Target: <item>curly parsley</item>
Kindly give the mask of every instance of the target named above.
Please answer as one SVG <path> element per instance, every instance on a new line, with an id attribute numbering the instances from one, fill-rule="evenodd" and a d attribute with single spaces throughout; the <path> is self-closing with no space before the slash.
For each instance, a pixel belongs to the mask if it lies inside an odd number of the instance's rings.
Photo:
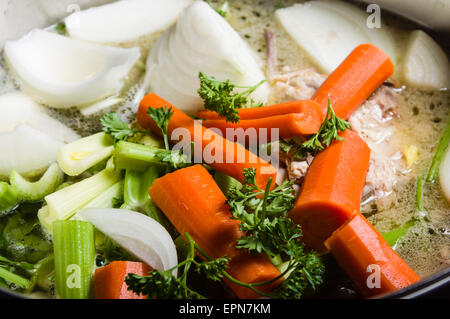
<path id="1" fill-rule="evenodd" d="M 224 117 L 227 122 L 237 123 L 240 119 L 238 110 L 239 108 L 261 106 L 261 104 L 255 104 L 254 99 L 249 99 L 249 95 L 254 92 L 257 88 L 265 82 L 265 79 L 254 86 L 238 86 L 233 84 L 228 80 L 223 82 L 216 79 L 215 77 L 205 75 L 202 71 L 199 73 L 200 87 L 198 91 L 199 96 L 204 100 L 204 108 L 215 112 Z M 247 89 L 239 93 L 233 93 L 236 88 Z"/>

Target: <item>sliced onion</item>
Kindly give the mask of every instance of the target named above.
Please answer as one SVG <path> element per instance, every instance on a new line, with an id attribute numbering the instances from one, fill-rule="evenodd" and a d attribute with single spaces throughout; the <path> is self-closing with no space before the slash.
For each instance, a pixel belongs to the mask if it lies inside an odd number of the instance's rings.
<path id="1" fill-rule="evenodd" d="M 46 109 L 40 106 L 29 97 L 21 92 L 11 92 L 0 96 L 0 132 L 8 132 L 12 130 L 20 124 L 25 124 L 33 128 L 48 134 L 60 141 L 68 143 L 76 140 L 81 137 L 71 129 L 55 119 L 48 115 Z"/>
<path id="2" fill-rule="evenodd" d="M 20 81 L 23 89 L 40 102 L 58 108 L 67 108 L 73 106 L 81 106 L 90 104 L 115 94 L 122 88 L 124 79 L 140 56 L 140 48 L 131 48 L 127 49 L 104 46 L 76 40 L 53 33 L 41 30 L 34 30 L 19 40 L 6 42 L 4 52 L 6 61 L 14 74 Z"/>
<path id="3" fill-rule="evenodd" d="M 411 86 L 430 89 L 439 89 L 450 88 L 450 64 L 448 58 L 445 53 L 435 41 L 431 37 L 421 30 L 416 30 L 411 33 L 409 42 L 404 59 L 404 62 L 402 70 L 402 77 L 406 84 Z"/>
<path id="4" fill-rule="evenodd" d="M 448 201 L 450 204 L 450 146 L 449 146 L 440 165 L 439 172 L 439 177 L 440 183 L 443 193 L 445 197 Z"/>
<path id="5" fill-rule="evenodd" d="M 155 33 L 164 30 L 176 21 L 179 12 L 194 0 L 128 0 L 126 1 L 119 1 L 77 12 L 69 16 L 65 19 L 66 29 L 69 35 L 73 38 L 88 41 L 102 43 L 108 43 L 127 42 L 135 40 L 141 36 Z"/>
<path id="6" fill-rule="evenodd" d="M 16 128 L 9 132 L 5 133 L 0 133 L 0 149 L 3 150 L 0 154 L 0 176 L 7 177 L 11 171 L 15 170 L 23 175 L 30 176 L 40 173 L 56 159 L 58 150 L 64 143 L 52 136 L 38 130 L 26 124 L 19 124 Z"/>
<path id="7" fill-rule="evenodd" d="M 262 64 L 248 45 L 228 23 L 228 22 L 206 3 L 202 1 L 196 1 L 180 13 L 177 24 L 165 32 L 154 45 L 148 57 L 146 80 L 153 91 L 189 114 L 193 114 L 202 107 L 203 103 L 197 92 L 200 85 L 198 75 L 200 71 L 224 81 L 228 79 L 233 83 L 242 86 L 253 86 L 265 78 L 261 68 Z M 252 93 L 252 98 L 259 102 L 266 102 L 268 95 L 268 85 L 264 84 Z"/>
<path id="8" fill-rule="evenodd" d="M 128 210 L 120 209 L 104 209 L 90 208 L 85 209 L 80 212 L 81 217 L 90 222 L 97 228 L 134 256 L 146 263 L 155 269 L 164 270 L 170 269 L 178 264 L 177 252 L 173 241 L 166 229 L 153 219 L 143 214 Z M 176 275 L 176 269 L 173 274 Z"/>
<path id="9" fill-rule="evenodd" d="M 309 1 L 303 4 L 296 4 L 287 8 L 278 9 L 275 14 L 276 19 L 286 31 L 305 52 L 309 55 L 312 60 L 321 71 L 328 74 L 332 72 L 357 45 L 364 43 L 372 43 L 378 46 L 388 54 L 395 63 L 397 55 L 395 48 L 395 44 L 386 26 L 381 29 L 374 30 L 368 28 L 366 24 L 367 14 L 363 11 L 349 4 L 342 3 L 341 1 Z"/>

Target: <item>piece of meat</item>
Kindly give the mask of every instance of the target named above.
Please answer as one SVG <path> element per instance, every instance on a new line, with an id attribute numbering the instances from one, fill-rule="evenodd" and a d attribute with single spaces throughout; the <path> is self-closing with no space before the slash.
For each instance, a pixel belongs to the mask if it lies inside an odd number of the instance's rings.
<path id="1" fill-rule="evenodd" d="M 309 166 L 308 162 L 305 160 L 301 161 L 297 161 L 293 160 L 291 161 L 286 161 L 287 170 L 289 179 L 290 180 L 297 184 L 301 184 L 308 170 Z"/>
<path id="2" fill-rule="evenodd" d="M 272 77 L 275 93 L 280 98 L 284 100 L 297 100 L 310 99 L 314 95 L 315 91 L 319 88 L 326 78 L 326 76 L 321 74 L 310 68 L 293 71 L 287 66 L 282 69 L 281 73 Z"/>
<path id="3" fill-rule="evenodd" d="M 389 195 L 392 191 L 404 167 L 402 160 L 401 152 L 391 145 L 389 141 L 394 132 L 391 121 L 397 115 L 396 104 L 396 93 L 393 88 L 383 85 L 373 93 L 371 97 L 358 109 L 353 113 L 349 120 L 352 129 L 355 131 L 364 139 L 371 149 L 371 155 L 370 164 L 366 179 L 366 184 L 363 191 L 363 198 L 381 198 Z"/>

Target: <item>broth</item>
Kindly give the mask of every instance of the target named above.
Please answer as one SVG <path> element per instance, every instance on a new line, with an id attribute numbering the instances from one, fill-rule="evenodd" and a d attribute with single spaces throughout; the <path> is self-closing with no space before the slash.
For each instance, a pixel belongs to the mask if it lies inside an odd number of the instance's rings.
<path id="1" fill-rule="evenodd" d="M 405 261 L 423 278 L 449 266 L 450 258 L 450 207 L 442 195 L 438 183 L 426 185 L 424 196 L 425 211 L 420 215 L 416 208 L 415 197 L 417 177 L 429 168 L 437 145 L 449 115 L 450 103 L 450 91 L 428 92 L 410 88 L 402 88 L 399 93 L 398 106 L 399 117 L 393 120 L 394 132 L 392 143 L 400 150 L 409 145 L 415 145 L 419 151 L 420 159 L 398 182 L 393 192 L 387 197 L 372 201 L 362 206 L 361 210 L 381 233 L 402 225 L 414 218 L 426 216 L 425 221 L 416 224 L 397 245 L 396 250 Z M 265 28 L 271 28 L 276 34 L 279 67 L 288 66 L 294 69 L 298 69 L 314 67 L 307 57 L 273 19 L 274 10 L 281 5 L 286 6 L 299 2 L 294 0 L 276 1 L 229 0 L 230 10 L 228 21 L 258 54 L 262 61 L 266 62 L 266 45 L 264 34 Z M 75 130 L 84 137 L 100 130 L 99 115 L 84 117 L 76 109 L 64 110 L 52 110 L 52 115 Z M 137 108 L 136 98 L 143 78 L 141 66 L 135 66 L 129 77 L 121 106 L 115 107 L 123 116 L 131 120 Z M 398 46 L 404 45 L 406 31 L 416 26 L 402 19 L 383 12 L 382 17 L 385 23 L 391 26 Z M 150 37 L 143 37 L 136 42 L 117 45 L 123 47 L 140 46 L 142 50 L 141 65 L 145 62 L 148 53 L 158 34 Z M 0 67 L 0 95 L 17 87 L 9 75 Z M 272 93 L 269 103 L 276 103 L 280 101 L 279 97 Z M 220 6 L 223 1 L 211 1 L 214 7 Z"/>

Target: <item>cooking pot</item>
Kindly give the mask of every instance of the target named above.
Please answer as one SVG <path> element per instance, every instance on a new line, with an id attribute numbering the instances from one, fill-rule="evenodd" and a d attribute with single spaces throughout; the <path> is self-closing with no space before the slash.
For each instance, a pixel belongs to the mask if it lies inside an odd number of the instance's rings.
<path id="1" fill-rule="evenodd" d="M 34 28 L 43 28 L 58 22 L 63 17 L 73 12 L 115 1 L 112 0 L 0 0 L 0 49 L 4 44 L 6 40 L 18 38 Z M 429 30 L 438 42 L 449 50 L 450 16 L 450 0 L 412 0 L 408 1 L 400 0 L 361 0 L 371 4 L 377 4 L 384 8 L 424 26 Z M 426 278 L 415 284 L 396 292 L 376 297 L 379 298 L 446 298 L 450 297 L 450 267 L 442 271 Z M 23 298 L 23 296 L 5 289 L 0 288 L 0 298 Z"/>

